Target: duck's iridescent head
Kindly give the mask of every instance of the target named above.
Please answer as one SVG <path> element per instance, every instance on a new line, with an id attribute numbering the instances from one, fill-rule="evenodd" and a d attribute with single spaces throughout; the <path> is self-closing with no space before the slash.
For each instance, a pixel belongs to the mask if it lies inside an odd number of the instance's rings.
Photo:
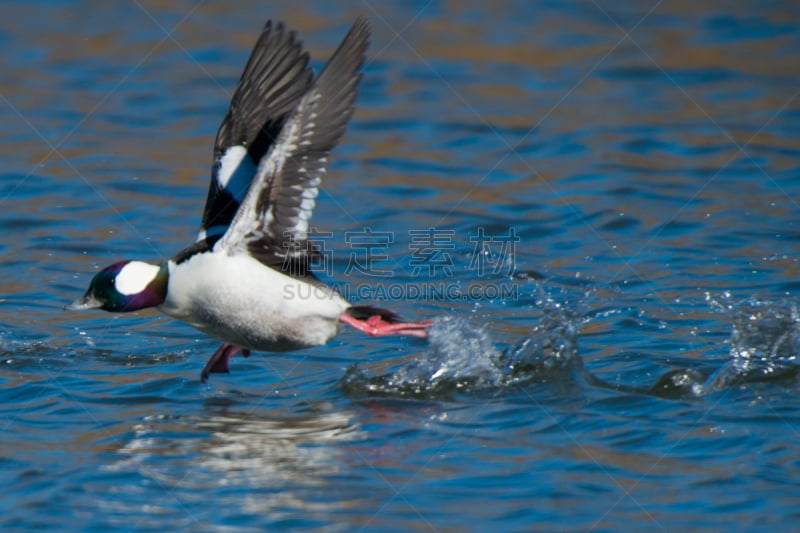
<path id="1" fill-rule="evenodd" d="M 101 309 L 113 312 L 128 312 L 160 305 L 166 297 L 168 270 L 166 265 L 159 266 L 139 261 L 122 261 L 109 266 L 96 274 L 84 296 L 66 307 L 69 310 Z"/>

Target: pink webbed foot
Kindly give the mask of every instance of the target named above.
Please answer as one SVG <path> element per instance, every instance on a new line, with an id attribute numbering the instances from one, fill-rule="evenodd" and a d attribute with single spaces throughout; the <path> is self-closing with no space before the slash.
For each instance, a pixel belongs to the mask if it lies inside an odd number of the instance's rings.
<path id="1" fill-rule="evenodd" d="M 368 335 L 373 336 L 406 335 L 421 338 L 427 338 L 428 334 L 427 329 L 433 324 L 430 320 L 414 323 L 405 323 L 393 320 L 393 316 L 376 314 L 365 319 L 356 318 L 345 312 L 340 317 L 341 321 Z"/>
<path id="2" fill-rule="evenodd" d="M 211 373 L 229 373 L 229 359 L 238 353 L 241 352 L 244 357 L 248 357 L 251 350 L 227 343 L 224 343 L 219 347 L 207 362 L 201 374 L 201 382 L 205 383 L 208 379 Z"/>

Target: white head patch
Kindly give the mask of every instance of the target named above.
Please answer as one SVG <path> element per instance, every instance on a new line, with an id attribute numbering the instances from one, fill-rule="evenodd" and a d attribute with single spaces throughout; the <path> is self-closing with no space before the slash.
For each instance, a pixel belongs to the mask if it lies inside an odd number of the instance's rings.
<path id="1" fill-rule="evenodd" d="M 160 269 L 158 266 L 139 261 L 132 261 L 125 265 L 115 278 L 115 287 L 118 292 L 124 295 L 134 295 L 142 292 L 147 286 L 157 275 Z"/>

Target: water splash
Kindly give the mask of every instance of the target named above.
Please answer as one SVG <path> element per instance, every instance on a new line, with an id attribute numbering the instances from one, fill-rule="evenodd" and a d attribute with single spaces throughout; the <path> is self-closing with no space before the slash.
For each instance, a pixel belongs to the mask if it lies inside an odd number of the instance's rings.
<path id="1" fill-rule="evenodd" d="M 730 293 L 725 292 L 717 299 L 706 293 L 706 300 L 712 310 L 729 317 L 731 324 L 731 335 L 727 342 L 729 359 L 711 374 L 694 369 L 675 369 L 664 374 L 652 388 L 642 392 L 666 398 L 698 397 L 737 386 L 768 381 L 794 383 L 800 374 L 798 359 L 800 352 L 800 316 L 796 303 L 755 300 L 733 302 Z"/>
<path id="2" fill-rule="evenodd" d="M 717 308 L 730 316 L 732 323 L 729 354 L 731 359 L 710 377 L 707 383 L 707 390 L 717 390 L 742 383 L 771 380 L 794 379 L 800 370 L 797 359 L 800 352 L 800 316 L 795 302 L 781 302 L 750 300 L 735 304 L 714 302 Z"/>
<path id="3" fill-rule="evenodd" d="M 458 393 L 475 394 L 494 394 L 513 386 L 552 379 L 558 374 L 583 367 L 578 356 L 577 337 L 580 321 L 564 311 L 564 307 L 553 305 L 546 308 L 544 316 L 527 337 L 519 343 L 499 349 L 485 326 L 475 327 L 467 320 L 452 316 L 436 317 L 430 330 L 428 348 L 421 356 L 384 374 L 373 375 L 358 365 L 351 367 L 339 382 L 340 389 L 351 395 L 370 395 L 427 398 L 449 398 Z"/>
<path id="4" fill-rule="evenodd" d="M 499 363 L 509 372 L 514 381 L 545 380 L 549 377 L 584 368 L 578 353 L 578 333 L 581 325 L 587 321 L 581 313 L 547 299 L 544 314 L 540 323 L 533 328 L 531 334 L 516 345 L 506 348 L 499 359 Z"/>
<path id="5" fill-rule="evenodd" d="M 650 395 L 666 399 L 696 398 L 738 385 L 765 381 L 794 382 L 800 375 L 800 312 L 796 303 L 752 300 L 732 303 L 729 293 L 718 299 L 705 296 L 712 310 L 730 317 L 731 335 L 727 343 L 729 357 L 714 372 L 704 368 L 676 368 L 664 372 L 651 387 L 639 387 L 607 382 L 585 370 L 578 349 L 579 328 L 592 319 L 578 306 L 562 305 L 547 297 L 536 304 L 543 313 L 541 319 L 521 341 L 504 347 L 498 346 L 485 326 L 477 327 L 463 318 L 448 316 L 435 319 L 430 334 L 428 347 L 418 358 L 399 364 L 387 372 L 374 374 L 359 365 L 352 366 L 338 384 L 349 395 L 368 395 L 436 399 L 451 398 L 457 394 L 498 394 L 513 387 L 572 379 L 580 375 L 586 384 L 619 392 Z"/>
<path id="6" fill-rule="evenodd" d="M 450 396 L 460 390 L 474 390 L 492 386 L 498 382 L 501 374 L 494 361 L 500 356 L 486 328 L 474 328 L 465 319 L 449 316 L 436 318 L 429 332 L 429 345 L 427 350 L 418 358 L 388 373 L 373 376 L 359 365 L 351 366 L 338 384 L 346 393 L 356 395 L 364 394 L 390 396 L 431 397 Z"/>

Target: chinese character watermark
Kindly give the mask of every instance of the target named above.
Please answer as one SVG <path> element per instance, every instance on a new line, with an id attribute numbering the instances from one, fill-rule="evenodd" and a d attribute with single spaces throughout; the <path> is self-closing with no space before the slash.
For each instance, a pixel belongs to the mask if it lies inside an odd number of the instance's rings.
<path id="1" fill-rule="evenodd" d="M 469 268 L 477 272 L 478 277 L 488 273 L 495 274 L 512 274 L 515 269 L 516 245 L 521 239 L 516 233 L 514 227 L 510 227 L 507 235 L 486 235 L 483 227 L 479 227 L 477 235 L 470 235 L 470 242 L 475 242 L 470 261 Z"/>
<path id="2" fill-rule="evenodd" d="M 453 260 L 448 250 L 453 250 L 457 247 L 453 241 L 455 230 L 448 230 L 433 228 L 408 230 L 412 241 L 408 246 L 411 251 L 411 257 L 409 264 L 413 269 L 412 276 L 419 277 L 425 269 L 428 276 L 434 277 L 437 273 L 438 268 L 445 277 L 453 277 Z"/>
<path id="3" fill-rule="evenodd" d="M 347 266 L 345 270 L 345 276 L 355 271 L 369 276 L 394 277 L 393 270 L 382 269 L 375 263 L 386 262 L 390 259 L 385 252 L 394 241 L 394 232 L 376 232 L 369 228 L 365 228 L 360 231 L 345 232 L 345 243 L 350 245 L 351 251 Z"/>
<path id="4" fill-rule="evenodd" d="M 456 230 L 430 227 L 423 229 L 408 229 L 410 240 L 408 247 L 410 254 L 408 262 L 413 277 L 435 279 L 455 277 L 457 250 L 463 245 L 456 235 Z M 344 242 L 351 248 L 344 275 L 356 272 L 366 276 L 390 278 L 396 276 L 388 249 L 395 243 L 395 233 L 390 231 L 376 231 L 371 228 L 364 228 L 360 230 L 344 232 Z M 514 227 L 509 227 L 507 233 L 487 234 L 486 229 L 481 226 L 468 236 L 472 247 L 468 268 L 475 276 L 514 274 L 517 245 L 521 240 Z M 309 228 L 306 240 L 294 240 L 291 235 L 284 235 L 283 271 L 289 274 L 303 275 L 309 272 L 323 272 L 328 275 L 333 275 L 334 252 L 327 247 L 333 242 L 334 232 L 322 232 L 315 228 Z"/>
<path id="5" fill-rule="evenodd" d="M 300 241 L 293 239 L 293 233 L 285 232 L 283 245 L 286 250 L 282 267 L 282 271 L 291 275 L 303 275 L 309 271 L 324 272 L 329 275 L 333 275 L 333 251 L 326 248 L 326 239 L 331 239 L 334 232 L 321 232 L 313 227 L 308 230 L 306 240 Z"/>

